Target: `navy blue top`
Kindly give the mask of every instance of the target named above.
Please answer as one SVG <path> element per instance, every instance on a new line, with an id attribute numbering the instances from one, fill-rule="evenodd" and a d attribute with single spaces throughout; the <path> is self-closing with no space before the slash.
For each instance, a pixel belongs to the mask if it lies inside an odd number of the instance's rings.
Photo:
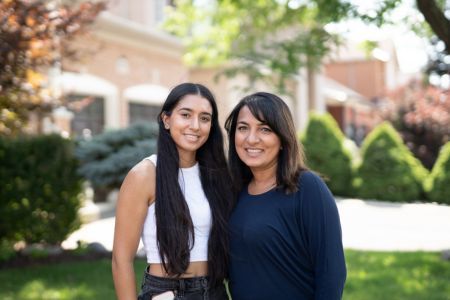
<path id="1" fill-rule="evenodd" d="M 346 269 L 338 211 L 333 197 L 324 182 L 314 173 L 307 171 L 300 176 L 299 191 L 288 195 L 276 188 L 259 195 L 249 195 L 246 187 L 240 194 L 230 220 L 231 237 L 230 244 L 230 287 L 233 300 L 293 299 L 297 300 L 316 299 L 330 300 L 341 299 L 346 277 Z"/>

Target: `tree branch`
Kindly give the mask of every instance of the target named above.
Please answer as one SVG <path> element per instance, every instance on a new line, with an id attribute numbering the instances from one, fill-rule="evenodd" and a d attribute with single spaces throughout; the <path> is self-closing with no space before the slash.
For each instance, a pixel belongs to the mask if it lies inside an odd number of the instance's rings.
<path id="1" fill-rule="evenodd" d="M 447 19 L 443 11 L 441 11 L 434 0 L 416 0 L 416 2 L 418 9 L 423 15 L 426 21 L 430 26 L 433 31 L 438 37 L 438 38 L 444 42 L 446 48 L 446 52 L 450 54 L 450 20 Z"/>

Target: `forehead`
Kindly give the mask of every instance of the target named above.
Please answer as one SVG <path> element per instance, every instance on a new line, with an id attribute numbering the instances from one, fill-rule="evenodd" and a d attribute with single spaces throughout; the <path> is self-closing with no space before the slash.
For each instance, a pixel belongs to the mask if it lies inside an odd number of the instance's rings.
<path id="1" fill-rule="evenodd" d="M 256 118 L 247 105 L 244 105 L 240 110 L 237 118 L 237 122 L 256 123 L 260 124 L 264 122 L 262 122 Z"/>
<path id="2" fill-rule="evenodd" d="M 203 112 L 204 112 L 212 114 L 212 107 L 209 101 L 205 98 L 199 95 L 187 95 L 183 97 L 182 97 L 177 104 L 174 109 L 175 110 L 186 109 L 194 111 Z"/>

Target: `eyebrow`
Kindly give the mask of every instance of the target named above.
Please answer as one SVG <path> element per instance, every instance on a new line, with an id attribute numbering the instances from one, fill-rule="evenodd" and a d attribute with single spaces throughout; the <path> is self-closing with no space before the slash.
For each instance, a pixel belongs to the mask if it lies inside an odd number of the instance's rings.
<path id="1" fill-rule="evenodd" d="M 267 122 L 262 122 L 258 120 L 260 122 L 256 125 L 259 126 L 268 126 L 270 127 Z M 248 125 L 250 124 L 244 121 L 238 121 L 237 124 L 241 124 Z"/>
<path id="2" fill-rule="evenodd" d="M 180 108 L 176 111 L 180 111 L 185 110 L 189 112 L 190 112 L 194 111 L 190 108 L 189 108 L 182 107 Z M 212 113 L 206 112 L 200 112 L 200 114 L 204 114 L 208 115 L 212 117 Z"/>

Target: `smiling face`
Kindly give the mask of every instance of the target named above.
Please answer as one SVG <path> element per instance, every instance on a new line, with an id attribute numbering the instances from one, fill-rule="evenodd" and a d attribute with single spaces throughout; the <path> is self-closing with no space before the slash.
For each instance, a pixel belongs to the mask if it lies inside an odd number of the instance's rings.
<path id="1" fill-rule="evenodd" d="M 278 160 L 278 157 L 281 146 L 281 142 L 278 136 L 272 130 L 269 126 L 258 120 L 251 112 L 247 106 L 243 106 L 238 115 L 235 136 L 235 145 L 236 151 L 239 157 L 252 171 L 266 170 L 272 168 L 275 172 Z"/>
<path id="2" fill-rule="evenodd" d="M 196 151 L 207 141 L 211 129 L 212 117 L 212 107 L 208 100 L 199 95 L 186 95 L 180 100 L 171 112 L 170 115 L 164 114 L 162 116 L 165 128 L 169 130 L 171 136 L 175 143 L 179 153 L 180 157 L 195 155 Z"/>

